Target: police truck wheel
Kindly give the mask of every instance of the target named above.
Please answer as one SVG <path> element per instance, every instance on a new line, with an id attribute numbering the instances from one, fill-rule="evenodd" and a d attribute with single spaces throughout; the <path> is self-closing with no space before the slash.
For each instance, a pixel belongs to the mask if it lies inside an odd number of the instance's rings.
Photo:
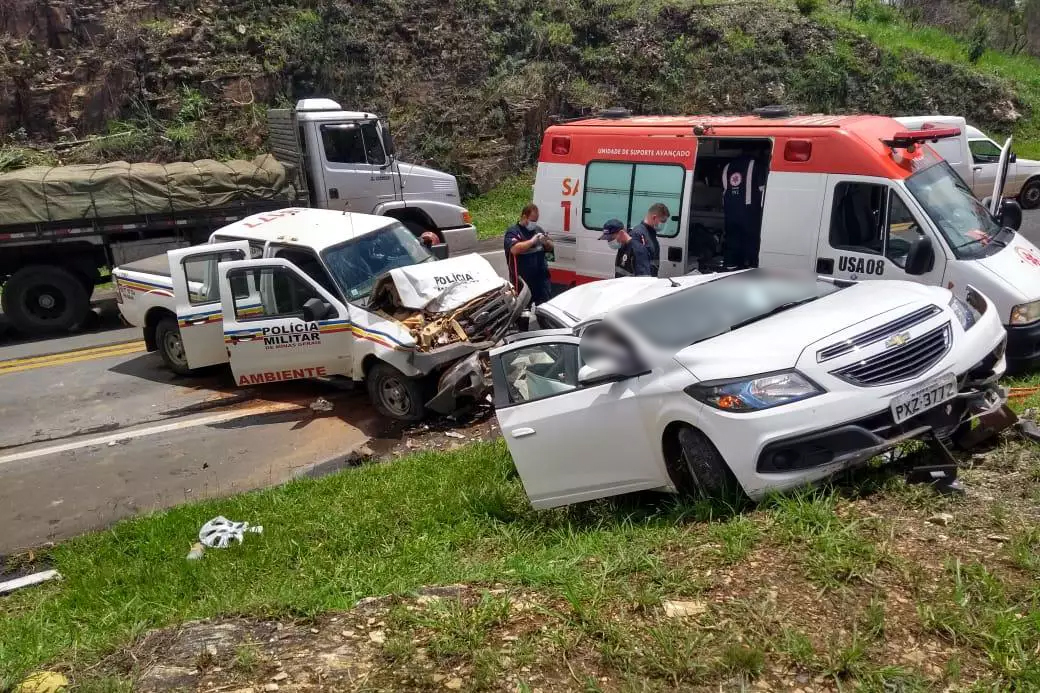
<path id="1" fill-rule="evenodd" d="M 411 422 L 420 421 L 425 415 L 426 392 L 421 380 L 410 378 L 388 364 L 378 362 L 369 372 L 366 378 L 369 395 L 375 407 L 380 414 L 398 420 Z"/>
<path id="2" fill-rule="evenodd" d="M 1037 209 L 1040 205 L 1040 178 L 1034 178 L 1027 182 L 1021 190 L 1019 194 L 1019 204 L 1022 209 L 1027 210 Z"/>
<path id="3" fill-rule="evenodd" d="M 745 500 L 744 493 L 732 472 L 712 442 L 701 432 L 689 426 L 683 426 L 677 433 L 677 446 L 669 463 L 672 479 L 680 493 L 697 498 L 718 499 L 738 504 Z"/>
<path id="4" fill-rule="evenodd" d="M 155 343 L 160 356 L 165 364 L 170 370 L 179 375 L 190 375 L 194 372 L 189 366 L 177 320 L 172 317 L 165 317 L 158 322 L 155 329 Z"/>
<path id="5" fill-rule="evenodd" d="M 2 297 L 3 311 L 18 330 L 31 335 L 68 331 L 78 327 L 86 318 L 90 311 L 89 294 L 78 277 L 61 267 L 40 265 L 24 267 L 11 276 L 4 286 Z"/>

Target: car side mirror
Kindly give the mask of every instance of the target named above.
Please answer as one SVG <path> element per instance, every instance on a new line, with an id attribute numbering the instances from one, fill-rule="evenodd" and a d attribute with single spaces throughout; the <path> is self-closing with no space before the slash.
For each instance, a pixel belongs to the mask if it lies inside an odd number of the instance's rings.
<path id="1" fill-rule="evenodd" d="M 307 322 L 314 322 L 324 320 L 329 315 L 332 310 L 332 306 L 319 298 L 315 297 L 310 299 L 303 304 L 302 312 L 303 320 Z"/>
<path id="2" fill-rule="evenodd" d="M 1013 152 L 1009 154 L 1009 162 L 1012 163 L 1016 163 L 1017 161 L 1017 156 L 1018 155 Z"/>
<path id="3" fill-rule="evenodd" d="M 448 245 L 444 243 L 439 243 L 431 246 L 429 249 L 432 255 L 439 260 L 444 260 L 448 258 L 449 250 Z"/>
<path id="4" fill-rule="evenodd" d="M 906 273 L 910 275 L 922 275 L 933 268 L 935 257 L 934 249 L 930 236 L 922 235 L 912 242 L 907 255 L 905 267 Z"/>
<path id="5" fill-rule="evenodd" d="M 1022 209 L 1017 201 L 1007 199 L 1002 202 L 1000 210 L 998 214 L 998 221 L 1002 228 L 1009 228 L 1013 230 L 1018 231 L 1022 223 L 1023 217 Z"/>
<path id="6" fill-rule="evenodd" d="M 597 361 L 595 365 L 588 364 L 581 367 L 578 374 L 578 380 L 580 385 L 585 386 L 589 386 L 622 379 L 627 377 L 619 361 L 612 359 L 602 359 Z"/>
<path id="7" fill-rule="evenodd" d="M 395 144 L 389 129 L 383 121 L 379 121 L 379 131 L 384 147 L 384 149 L 388 157 L 393 158 L 395 155 Z"/>

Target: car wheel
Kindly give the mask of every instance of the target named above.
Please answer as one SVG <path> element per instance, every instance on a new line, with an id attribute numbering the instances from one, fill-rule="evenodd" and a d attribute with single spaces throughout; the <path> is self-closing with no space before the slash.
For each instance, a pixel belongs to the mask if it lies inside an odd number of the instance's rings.
<path id="1" fill-rule="evenodd" d="M 680 493 L 697 498 L 716 499 L 737 503 L 743 502 L 746 498 L 737 480 L 714 444 L 701 432 L 690 426 L 684 426 L 677 431 L 677 444 L 673 450 L 669 465 L 673 480 Z"/>
<path id="2" fill-rule="evenodd" d="M 194 372 L 189 366 L 180 331 L 176 319 L 171 317 L 165 317 L 158 322 L 155 329 L 155 343 L 160 356 L 167 367 L 176 374 L 183 375 L 190 375 Z"/>
<path id="3" fill-rule="evenodd" d="M 395 368 L 382 362 L 373 366 L 366 376 L 367 387 L 371 401 L 380 414 L 401 421 L 413 422 L 421 420 L 425 415 L 426 389 L 422 380 L 406 376 Z"/>
<path id="4" fill-rule="evenodd" d="M 1024 185 L 1019 194 L 1019 203 L 1021 208 L 1027 210 L 1037 209 L 1040 205 L 1040 178 L 1033 178 Z"/>

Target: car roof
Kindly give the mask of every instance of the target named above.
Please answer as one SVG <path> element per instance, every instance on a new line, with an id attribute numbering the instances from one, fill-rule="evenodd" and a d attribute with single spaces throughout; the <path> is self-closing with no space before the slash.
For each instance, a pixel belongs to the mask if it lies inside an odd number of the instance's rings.
<path id="1" fill-rule="evenodd" d="M 702 274 L 677 277 L 672 279 L 648 277 L 627 277 L 599 280 L 574 287 L 553 298 L 544 305 L 563 313 L 576 323 L 604 315 L 620 308 L 645 302 L 725 276 L 724 274 Z"/>
<path id="2" fill-rule="evenodd" d="M 384 228 L 397 221 L 389 217 L 321 209 L 299 208 L 287 208 L 253 215 L 217 230 L 214 235 L 261 242 L 281 242 L 292 245 L 306 246 L 320 252 L 327 248 L 362 236 Z"/>
<path id="3" fill-rule="evenodd" d="M 987 135 L 977 128 L 970 125 L 966 126 L 966 134 L 969 139 L 990 139 Z"/>

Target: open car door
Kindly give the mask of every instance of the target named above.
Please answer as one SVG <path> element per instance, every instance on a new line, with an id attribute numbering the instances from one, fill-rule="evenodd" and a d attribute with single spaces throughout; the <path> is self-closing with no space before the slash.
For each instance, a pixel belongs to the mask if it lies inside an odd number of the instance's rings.
<path id="1" fill-rule="evenodd" d="M 225 261 L 242 260 L 249 257 L 249 245 L 247 241 L 204 244 L 188 248 L 173 250 L 167 252 L 175 299 L 177 319 L 182 342 L 189 367 L 195 369 L 226 362 L 227 358 L 222 331 L 222 308 L 218 275 L 218 263 Z"/>
<path id="2" fill-rule="evenodd" d="M 989 204 L 989 211 L 995 218 L 1000 210 L 1003 193 L 1010 163 L 1010 157 L 1012 142 L 1013 138 L 1009 137 L 1002 148 L 997 168 L 993 191 Z"/>
<path id="3" fill-rule="evenodd" d="M 578 374 L 581 364 L 578 337 L 551 334 L 511 343 L 490 352 L 496 416 L 532 506 L 547 508 L 663 486 L 651 443 L 640 421 L 638 392 L 642 384 L 639 377 L 589 386 L 579 386 Z"/>
<path id="4" fill-rule="evenodd" d="M 334 375 L 351 375 L 353 363 L 354 340 L 348 307 L 287 260 L 278 258 L 223 262 L 218 267 L 223 311 L 223 339 L 237 385 L 249 385 Z"/>

